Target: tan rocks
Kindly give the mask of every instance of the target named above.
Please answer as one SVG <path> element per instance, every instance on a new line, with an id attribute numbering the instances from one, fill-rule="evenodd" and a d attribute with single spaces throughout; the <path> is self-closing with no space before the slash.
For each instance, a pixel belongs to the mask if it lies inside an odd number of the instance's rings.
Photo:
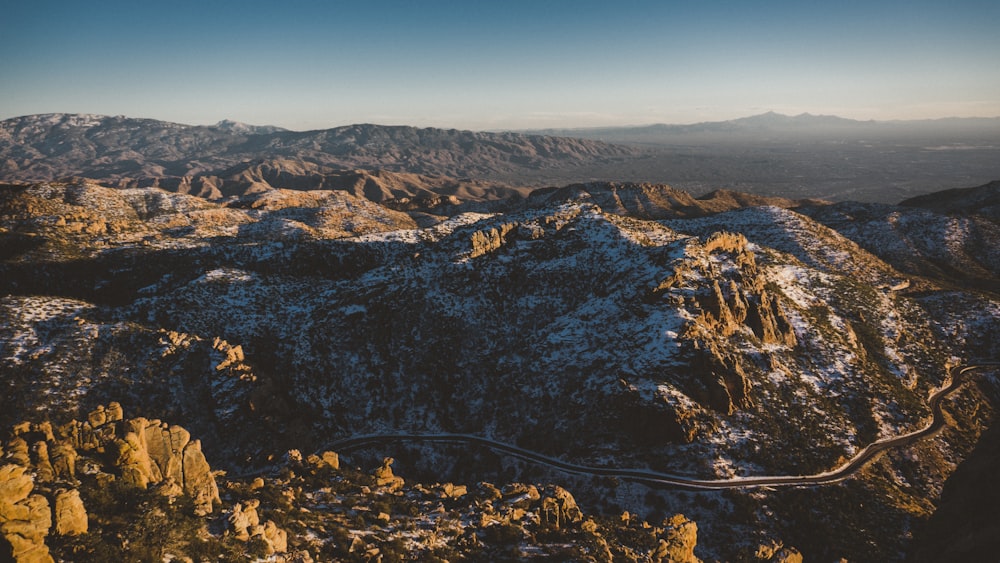
<path id="1" fill-rule="evenodd" d="M 659 545 L 653 556 L 654 561 L 668 561 L 672 563 L 700 563 L 700 559 L 695 556 L 694 551 L 697 541 L 697 524 L 681 514 L 676 514 L 664 521 L 664 531 L 660 539 Z"/>
<path id="2" fill-rule="evenodd" d="M 287 551 L 287 532 L 278 528 L 274 522 L 269 520 L 262 525 L 258 509 L 261 503 L 255 499 L 249 499 L 241 503 L 236 503 L 227 518 L 231 533 L 237 540 L 246 542 L 253 541 L 261 542 L 267 555 L 278 553 L 283 553 Z"/>
<path id="3" fill-rule="evenodd" d="M 35 443 L 33 447 L 34 452 L 36 480 L 46 483 L 53 481 L 55 477 L 54 470 L 49 459 L 48 448 L 47 444 L 43 440 Z"/>
<path id="4" fill-rule="evenodd" d="M 783 547 L 774 554 L 769 561 L 771 563 L 803 563 L 803 556 L 798 550 L 792 547 Z"/>
<path id="5" fill-rule="evenodd" d="M 124 412 L 123 414 L 123 409 L 119 403 L 115 402 L 111 402 L 106 409 L 107 417 L 107 422 L 117 422 L 123 420 Z"/>
<path id="6" fill-rule="evenodd" d="M 274 522 L 269 520 L 264 526 L 264 537 L 269 542 L 276 553 L 283 553 L 287 551 L 287 532 L 277 527 L 277 526 Z"/>
<path id="7" fill-rule="evenodd" d="M 466 485 L 456 485 L 452 483 L 444 483 L 442 486 L 442 494 L 447 498 L 459 498 L 467 494 L 468 490 Z"/>
<path id="8" fill-rule="evenodd" d="M 507 235 L 517 226 L 517 223 L 505 223 L 500 226 L 499 231 L 496 227 L 488 230 L 474 232 L 470 240 L 472 247 L 470 257 L 475 258 L 481 256 L 498 249 L 506 242 Z"/>
<path id="9" fill-rule="evenodd" d="M 211 513 L 213 504 L 219 502 L 218 489 L 210 467 L 201 449 L 200 440 L 190 440 L 190 433 L 178 426 L 168 426 L 157 420 L 149 420 L 140 417 L 123 422 L 125 436 L 115 441 L 118 456 L 116 463 L 121 470 L 123 480 L 142 489 L 169 479 L 180 485 L 185 493 L 193 499 L 197 515 Z"/>
<path id="10" fill-rule="evenodd" d="M 24 466 L 10 464 L 0 467 L 0 533 L 11 547 L 13 558 L 18 563 L 49 563 L 53 561 L 45 544 L 44 540 L 52 525 L 52 517 L 48 501 L 40 495 L 32 495 L 33 483 L 30 475 Z"/>
<path id="11" fill-rule="evenodd" d="M 565 489 L 556 485 L 552 485 L 550 490 L 546 490 L 546 496 L 542 499 L 540 513 L 542 521 L 552 524 L 557 528 L 568 523 L 576 523 L 583 520 L 583 514 L 577 505 L 574 498 L 571 493 Z"/>
<path id="12" fill-rule="evenodd" d="M 60 442 L 53 445 L 49 452 L 49 459 L 52 464 L 52 471 L 54 479 L 63 479 L 71 481 L 76 479 L 76 460 L 77 456 L 76 451 L 70 443 L 66 442 Z"/>
<path id="13" fill-rule="evenodd" d="M 337 453 L 330 451 L 325 451 L 321 456 L 313 454 L 306 457 L 306 461 L 312 466 L 319 469 L 328 469 L 339 470 L 340 466 L 339 457 Z"/>
<path id="14" fill-rule="evenodd" d="M 251 499 L 241 503 L 236 503 L 227 518 L 227 522 L 235 538 L 241 541 L 249 541 L 250 537 L 249 528 L 260 525 L 260 519 L 256 509 L 259 505 L 259 501 L 255 499 Z"/>
<path id="15" fill-rule="evenodd" d="M 404 481 L 401 477 L 395 476 L 392 471 L 391 466 L 394 462 L 392 457 L 385 457 L 380 467 L 376 468 L 373 472 L 376 481 L 376 485 L 380 487 L 387 487 L 390 491 L 394 491 L 403 487 Z"/>
<path id="16" fill-rule="evenodd" d="M 6 458 L 11 462 L 26 467 L 30 465 L 30 460 L 28 444 L 22 437 L 16 437 L 7 442 L 6 449 Z"/>
<path id="17" fill-rule="evenodd" d="M 60 489 L 55 492 L 55 533 L 61 535 L 79 535 L 88 532 L 88 516 L 78 490 L 74 489 Z"/>
<path id="18" fill-rule="evenodd" d="M 226 341 L 216 337 L 213 342 L 212 346 L 214 350 L 222 353 L 222 360 L 217 364 L 215 369 L 220 371 L 232 366 L 238 365 L 243 363 L 245 359 L 244 353 L 241 345 L 232 346 Z"/>
<path id="19" fill-rule="evenodd" d="M 340 466 L 339 455 L 335 452 L 329 451 L 325 451 L 321 456 L 321 460 L 323 464 L 330 468 L 335 470 L 339 470 Z"/>
<path id="20" fill-rule="evenodd" d="M 20 465 L 4 465 L 0 470 L 0 519 L 11 516 L 14 505 L 27 498 L 33 488 L 33 482 L 25 467 Z"/>
<path id="21" fill-rule="evenodd" d="M 801 553 L 793 547 L 788 547 L 784 546 L 779 542 L 773 540 L 766 544 L 761 544 L 758 548 L 755 554 L 756 559 L 770 563 L 802 563 L 803 557 Z"/>
<path id="22" fill-rule="evenodd" d="M 205 457 L 201 450 L 200 440 L 193 440 L 184 450 L 183 459 L 184 467 L 183 484 L 185 492 L 193 499 L 196 509 L 196 513 L 205 514 L 212 512 L 213 504 L 220 502 L 217 484 Z"/>

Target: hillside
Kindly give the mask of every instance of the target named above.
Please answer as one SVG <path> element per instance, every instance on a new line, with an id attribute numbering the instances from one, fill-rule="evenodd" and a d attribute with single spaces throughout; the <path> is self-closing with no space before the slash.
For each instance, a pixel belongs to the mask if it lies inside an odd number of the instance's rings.
<path id="1" fill-rule="evenodd" d="M 98 406 L 117 400 L 136 416 L 173 421 L 200 437 L 211 463 L 233 475 L 272 476 L 287 450 L 316 451 L 351 436 L 400 432 L 471 434 L 589 466 L 644 468 L 705 479 L 819 473 L 837 467 L 871 442 L 919 428 L 930 416 L 926 400 L 955 363 L 1000 356 L 1000 299 L 925 278 L 917 291 L 899 290 L 907 275 L 838 231 L 792 209 L 796 202 L 722 192 L 698 199 L 664 185 L 585 185 L 536 193 L 503 213 L 460 213 L 422 229 L 409 216 L 344 191 L 268 189 L 218 201 L 152 188 L 111 189 L 84 181 L 3 187 L 0 193 L 0 367 L 4 376 L 0 423 L 82 420 Z M 966 384 L 948 403 L 953 424 L 937 437 L 885 454 L 846 483 L 810 488 L 693 492 L 607 478 L 570 475 L 484 450 L 426 443 L 373 446 L 343 453 L 353 466 L 374 466 L 390 454 L 399 473 L 425 482 L 556 484 L 570 491 L 585 514 L 619 519 L 624 510 L 654 524 L 681 512 L 698 523 L 698 557 L 734 559 L 756 552 L 761 545 L 793 545 L 811 559 L 894 560 L 907 548 L 906 532 L 931 515 L 945 479 L 973 448 L 994 406 L 977 384 Z M 339 540 L 310 528 L 330 550 Z"/>
<path id="2" fill-rule="evenodd" d="M 995 203 L 1000 193 L 1000 183 L 995 182 L 976 188 L 943 191 L 902 202 L 899 206 L 847 202 L 826 206 L 804 208 L 803 212 L 833 228 L 910 276 L 928 277 L 963 287 L 984 289 L 996 293 L 1000 291 L 997 281 L 1000 274 L 1000 227 L 997 220 Z"/>

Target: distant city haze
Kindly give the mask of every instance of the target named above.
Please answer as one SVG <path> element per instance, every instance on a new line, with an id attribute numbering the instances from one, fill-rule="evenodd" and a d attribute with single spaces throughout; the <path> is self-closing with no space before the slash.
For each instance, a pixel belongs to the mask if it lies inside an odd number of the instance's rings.
<path id="1" fill-rule="evenodd" d="M 563 128 L 720 121 L 773 111 L 789 115 L 806 113 L 879 120 L 1000 116 L 999 2 L 985 0 L 830 2 L 613 2 L 548 0 L 497 2 L 440 1 L 290 2 L 223 1 L 158 3 L 41 1 L 9 3 L 4 8 L 4 31 L 0 36 L 0 119 L 30 114 L 63 112 L 146 117 L 188 124 L 210 124 L 226 119 L 304 131 L 354 123 L 398 124 L 480 130 Z"/>

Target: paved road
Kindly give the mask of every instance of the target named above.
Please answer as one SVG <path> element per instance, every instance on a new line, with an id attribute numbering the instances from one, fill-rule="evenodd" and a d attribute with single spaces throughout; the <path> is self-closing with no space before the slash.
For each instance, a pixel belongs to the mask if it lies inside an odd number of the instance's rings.
<path id="1" fill-rule="evenodd" d="M 953 367 L 950 371 L 948 384 L 932 393 L 929 398 L 929 405 L 933 414 L 931 422 L 921 429 L 902 435 L 877 441 L 864 448 L 842 466 L 827 472 L 811 475 L 765 476 L 738 477 L 729 479 L 711 480 L 696 479 L 643 469 L 597 467 L 578 465 L 508 444 L 469 434 L 432 434 L 400 433 L 358 436 L 330 443 L 323 449 L 344 452 L 364 447 L 402 442 L 420 442 L 472 444 L 528 461 L 542 464 L 568 473 L 611 477 L 650 484 L 675 486 L 688 489 L 711 490 L 743 488 L 823 485 L 841 482 L 856 474 L 860 469 L 890 448 L 908 445 L 936 434 L 946 425 L 942 409 L 942 401 L 964 383 L 968 372 L 988 366 L 996 366 L 1000 364 L 983 364 Z"/>

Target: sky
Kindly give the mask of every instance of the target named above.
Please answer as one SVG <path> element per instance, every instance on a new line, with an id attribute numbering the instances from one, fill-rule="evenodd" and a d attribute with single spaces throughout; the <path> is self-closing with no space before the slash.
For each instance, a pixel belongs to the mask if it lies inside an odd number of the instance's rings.
<path id="1" fill-rule="evenodd" d="M 524 0 L 301 1 L 203 0 L 195 2 L 0 0 L 0 119 L 36 113 L 68 112 L 143 117 L 189 124 L 210 124 L 225 119 L 304 131 L 362 122 L 484 130 L 683 123 L 725 120 L 772 111 L 792 115 L 808 113 L 881 120 L 1000 115 L 1000 3 L 995 0 L 656 1 Z"/>

